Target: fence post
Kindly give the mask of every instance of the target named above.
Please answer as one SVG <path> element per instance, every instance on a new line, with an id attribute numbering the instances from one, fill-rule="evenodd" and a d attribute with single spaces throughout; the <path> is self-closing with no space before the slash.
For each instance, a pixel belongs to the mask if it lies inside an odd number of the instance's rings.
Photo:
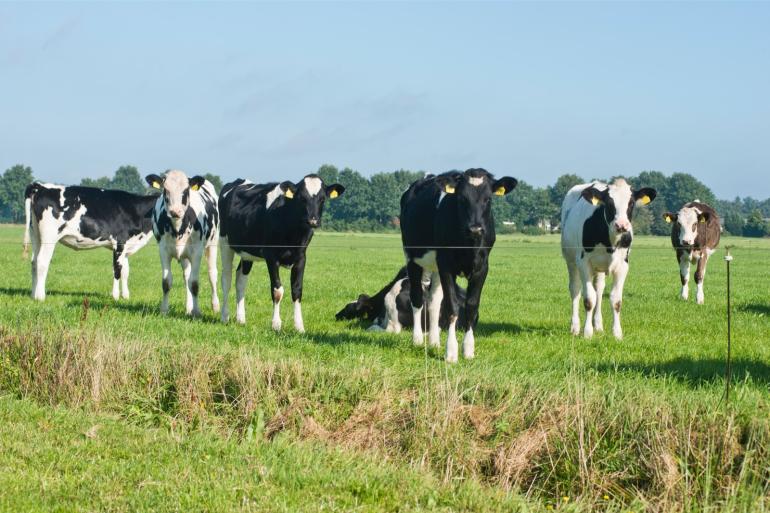
<path id="1" fill-rule="evenodd" d="M 732 322 L 731 295 L 731 278 L 730 265 L 733 259 L 732 255 L 730 253 L 731 246 L 726 246 L 726 254 L 724 258 L 726 263 L 727 285 L 727 344 L 726 367 L 726 387 L 725 394 L 726 402 L 729 402 L 729 398 L 731 381 L 731 326 Z"/>

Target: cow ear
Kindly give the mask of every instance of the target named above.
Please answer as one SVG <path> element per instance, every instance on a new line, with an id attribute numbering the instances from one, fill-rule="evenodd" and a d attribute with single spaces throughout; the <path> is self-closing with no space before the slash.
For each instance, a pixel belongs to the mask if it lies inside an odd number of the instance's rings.
<path id="1" fill-rule="evenodd" d="M 503 196 L 507 194 L 513 190 L 517 186 L 518 182 L 515 178 L 509 177 L 503 177 L 494 182 L 493 186 L 493 190 L 495 194 L 499 196 Z"/>
<path id="2" fill-rule="evenodd" d="M 657 195 L 657 190 L 650 188 L 643 188 L 634 192 L 634 197 L 638 205 L 646 205 L 650 203 L 654 200 Z"/>
<path id="3" fill-rule="evenodd" d="M 459 181 L 463 174 L 458 172 L 453 173 L 448 173 L 437 176 L 435 179 L 441 191 L 442 191 L 448 194 L 455 194 L 455 189 Z"/>
<path id="4" fill-rule="evenodd" d="M 326 195 L 331 199 L 336 198 L 344 193 L 345 187 L 339 184 L 333 184 L 326 187 Z"/>
<path id="5" fill-rule="evenodd" d="M 701 212 L 698 216 L 698 218 L 699 222 L 704 224 L 709 222 L 711 217 L 710 213 L 706 212 Z"/>
<path id="6" fill-rule="evenodd" d="M 194 191 L 197 191 L 202 187 L 206 180 L 205 178 L 199 175 L 195 176 L 189 180 L 190 189 Z"/>
<path id="7" fill-rule="evenodd" d="M 666 212 L 662 216 L 666 223 L 672 223 L 677 218 L 677 214 L 670 212 Z"/>
<path id="8" fill-rule="evenodd" d="M 583 190 L 581 194 L 584 199 L 588 202 L 595 206 L 603 203 L 603 191 L 600 191 L 593 186 L 590 186 Z"/>
<path id="9" fill-rule="evenodd" d="M 284 196 L 288 199 L 292 199 L 295 194 L 297 189 L 295 184 L 289 181 L 285 181 L 280 184 L 280 186 L 284 193 Z"/>
<path id="10" fill-rule="evenodd" d="M 150 187 L 157 189 L 161 189 L 163 181 L 163 179 L 159 176 L 155 174 L 150 174 L 145 177 L 145 179 Z"/>

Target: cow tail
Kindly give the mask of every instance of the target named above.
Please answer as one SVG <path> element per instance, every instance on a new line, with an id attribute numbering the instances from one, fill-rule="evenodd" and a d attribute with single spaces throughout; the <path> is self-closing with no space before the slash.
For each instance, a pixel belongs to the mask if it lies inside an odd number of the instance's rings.
<path id="1" fill-rule="evenodd" d="M 33 183 L 28 186 L 25 191 L 25 227 L 23 243 L 23 252 L 22 256 L 25 260 L 29 255 L 29 248 L 31 241 L 30 236 L 31 214 L 31 204 L 34 196 L 38 189 L 37 184 Z"/>

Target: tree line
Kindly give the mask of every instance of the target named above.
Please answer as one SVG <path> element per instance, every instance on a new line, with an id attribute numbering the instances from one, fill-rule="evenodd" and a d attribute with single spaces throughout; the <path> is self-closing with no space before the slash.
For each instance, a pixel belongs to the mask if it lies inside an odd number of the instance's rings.
<path id="1" fill-rule="evenodd" d="M 657 171 L 643 171 L 636 176 L 623 176 L 633 187 L 654 187 L 658 192 L 658 197 L 650 206 L 635 211 L 634 230 L 640 234 L 668 235 L 671 227 L 662 219 L 666 211 L 676 211 L 685 203 L 696 199 L 714 206 L 724 220 L 725 230 L 731 234 L 758 237 L 770 235 L 770 198 L 762 201 L 749 197 L 726 200 L 717 199 L 708 187 L 690 174 L 677 172 L 669 176 Z M 324 229 L 343 231 L 397 231 L 399 227 L 400 198 L 403 191 L 414 181 L 425 175 L 424 171 L 401 170 L 377 173 L 367 177 L 349 168 L 340 169 L 327 163 L 316 171 L 326 183 L 342 183 L 346 188 L 346 194 L 337 201 L 327 203 L 324 219 Z M 589 181 L 575 174 L 564 174 L 552 185 L 540 188 L 521 180 L 513 192 L 493 202 L 493 210 L 500 232 L 544 233 L 559 226 L 561 201 L 572 186 Z M 20 164 L 7 169 L 0 178 L 0 222 L 23 222 L 24 216 L 23 196 L 26 185 L 34 180 L 32 168 Z M 129 191 L 138 194 L 146 194 L 148 189 L 142 176 L 135 166 L 126 165 L 118 168 L 111 177 L 83 178 L 80 185 Z M 212 173 L 204 173 L 219 191 L 223 184 L 220 177 Z"/>

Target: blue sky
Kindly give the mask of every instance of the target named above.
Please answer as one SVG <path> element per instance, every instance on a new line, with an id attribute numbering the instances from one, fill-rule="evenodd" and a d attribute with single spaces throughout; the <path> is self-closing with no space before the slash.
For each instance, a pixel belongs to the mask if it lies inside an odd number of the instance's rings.
<path id="1" fill-rule="evenodd" d="M 726 199 L 737 194 L 770 197 L 770 3 L 305 3 L 216 3 L 0 3 L 0 169 L 21 162 L 32 166 L 37 177 L 63 183 L 77 183 L 81 177 L 111 174 L 121 164 L 135 164 L 143 174 L 174 167 L 193 172 L 213 171 L 227 179 L 246 177 L 259 181 L 298 178 L 325 163 L 351 167 L 365 174 L 402 168 L 433 171 L 480 166 L 539 185 L 549 184 L 559 175 L 571 171 L 587 178 L 636 173 L 646 169 L 693 173 Z"/>

